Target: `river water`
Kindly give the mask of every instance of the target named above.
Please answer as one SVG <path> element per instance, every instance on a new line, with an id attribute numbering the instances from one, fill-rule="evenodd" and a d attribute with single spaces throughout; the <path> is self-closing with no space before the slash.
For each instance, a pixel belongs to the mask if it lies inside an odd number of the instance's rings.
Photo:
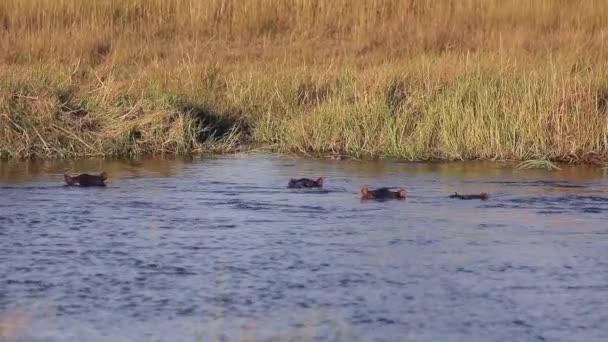
<path id="1" fill-rule="evenodd" d="M 552 172 L 535 170 L 519 171 L 503 163 L 459 163 L 443 164 L 317 160 L 250 154 L 189 160 L 1 162 L 0 167 L 0 341 L 522 341 L 605 341 L 608 329 L 608 178 L 605 169 L 577 167 Z M 78 172 L 107 170 L 111 178 L 106 188 L 63 187 L 62 171 L 67 166 Z M 406 187 L 410 196 L 406 201 L 362 202 L 357 192 L 362 185 Z M 324 190 L 294 190 L 285 188 L 290 177 L 313 177 L 326 176 Z M 452 192 L 489 192 L 489 201 L 448 199 Z"/>

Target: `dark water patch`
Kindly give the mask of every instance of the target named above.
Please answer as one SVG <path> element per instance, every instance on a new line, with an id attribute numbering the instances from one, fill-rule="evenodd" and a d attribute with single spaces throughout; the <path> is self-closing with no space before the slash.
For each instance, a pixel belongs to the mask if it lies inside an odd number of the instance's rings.
<path id="1" fill-rule="evenodd" d="M 234 229 L 238 227 L 236 224 L 217 224 L 210 227 L 205 228 L 208 229 L 221 229 L 219 230 L 228 229 Z"/>
<path id="2" fill-rule="evenodd" d="M 512 323 L 517 326 L 521 326 L 529 328 L 533 327 L 533 326 L 529 324 L 529 323 L 525 321 L 520 319 L 515 319 L 517 320 L 513 320 Z"/>
<path id="3" fill-rule="evenodd" d="M 236 200 L 227 201 L 226 203 L 231 205 L 231 206 L 236 209 L 258 211 L 278 211 L 288 213 L 327 213 L 328 210 L 325 208 L 320 206 L 302 205 L 296 205 L 282 204 L 264 201 L 247 200 L 235 199 Z"/>
<path id="4" fill-rule="evenodd" d="M 461 273 L 475 273 L 474 271 L 463 267 L 458 267 L 456 270 L 456 272 Z"/>
<path id="5" fill-rule="evenodd" d="M 333 192 L 345 192 L 340 190 L 321 189 L 313 188 L 310 188 L 306 189 L 289 189 L 289 192 L 293 194 L 302 194 L 306 195 L 319 194 L 329 194 Z"/>
<path id="6" fill-rule="evenodd" d="M 179 189 L 179 187 L 174 185 L 164 185 L 160 184 L 162 185 L 156 185 L 155 187 L 156 189 L 169 190 L 175 190 Z"/>
<path id="7" fill-rule="evenodd" d="M 426 246 L 440 242 L 437 240 L 420 238 L 416 238 L 418 239 L 406 239 L 405 242 L 408 242 L 406 243 L 411 244 L 419 246 Z"/>
<path id="8" fill-rule="evenodd" d="M 226 185 L 228 185 L 232 186 L 235 190 L 239 190 L 245 192 L 249 192 L 268 191 L 278 191 L 282 188 L 281 186 L 273 187 L 264 186 L 250 185 L 240 184 L 230 183 L 226 183 Z M 225 186 L 220 187 L 224 189 L 227 187 Z M 218 190 L 219 192 L 219 189 L 215 189 Z"/>
<path id="9" fill-rule="evenodd" d="M 495 223 L 491 224 L 487 223 L 479 223 L 478 226 L 479 229 L 490 229 L 503 228 L 507 228 L 508 226 L 507 224 Z"/>
<path id="10" fill-rule="evenodd" d="M 0 224 L 13 224 L 15 222 L 11 217 L 1 216 L 0 217 Z M 2 230 L 0 230 L 0 234 L 2 234 Z"/>
<path id="11" fill-rule="evenodd" d="M 571 182 L 563 181 L 539 180 L 529 180 L 521 181 L 523 180 L 511 181 L 497 181 L 494 180 L 490 181 L 481 181 L 483 182 L 475 181 L 464 181 L 470 183 L 477 183 L 492 184 L 506 186 L 536 187 L 564 188 L 575 189 L 583 189 L 588 187 L 588 185 L 576 184 Z"/>
<path id="12" fill-rule="evenodd" d="M 161 209 L 163 208 L 160 204 L 152 202 L 140 201 L 134 200 L 132 201 L 131 201 L 120 203 L 120 205 L 133 208 L 150 209 Z"/>
<path id="13" fill-rule="evenodd" d="M 505 290 L 526 290 L 537 291 L 543 287 L 537 286 L 527 286 L 517 285 L 515 286 L 511 286 L 505 287 Z"/>
<path id="14" fill-rule="evenodd" d="M 592 207 L 584 207 L 586 208 L 582 208 L 582 212 L 585 213 L 595 213 L 595 214 L 604 212 L 608 210 L 608 208 Z"/>
<path id="15" fill-rule="evenodd" d="M 277 220 L 269 219 L 250 219 L 248 223 L 257 224 L 273 223 Z"/>
<path id="16" fill-rule="evenodd" d="M 593 195 L 586 195 L 568 194 L 566 195 L 557 195 L 537 196 L 514 198 L 506 199 L 499 203 L 491 204 L 484 204 L 483 208 L 504 208 L 519 209 L 536 210 L 536 212 L 543 214 L 558 214 L 570 212 L 591 213 L 600 213 L 608 211 L 608 197 L 597 196 Z"/>
<path id="17" fill-rule="evenodd" d="M 255 201 L 247 201 L 236 199 L 235 200 L 228 202 L 233 208 L 238 209 L 244 210 L 261 211 L 271 211 L 276 208 L 280 208 L 285 206 L 279 205 L 273 204 L 266 202 L 266 203 Z"/>
<path id="18" fill-rule="evenodd" d="M 21 289 L 25 289 L 32 294 L 37 294 L 35 293 L 43 292 L 50 289 L 54 286 L 53 284 L 45 281 L 40 280 L 36 280 L 26 279 L 22 280 L 11 278 L 7 278 L 4 282 L 7 287 L 12 287 Z"/>
<path id="19" fill-rule="evenodd" d="M 537 267 L 526 265 L 520 265 L 505 264 L 501 265 L 498 265 L 494 267 L 490 267 L 489 270 L 495 272 L 503 273 L 504 272 L 516 272 L 523 271 L 533 273 L 538 272 L 540 269 Z"/>
<path id="20" fill-rule="evenodd" d="M 211 193 L 220 195 L 233 196 L 239 196 L 251 194 L 258 195 L 279 194 L 283 192 L 281 189 L 262 189 L 253 191 L 237 188 L 233 189 L 235 190 L 220 190 L 206 191 L 207 193 Z"/>
<path id="21" fill-rule="evenodd" d="M 536 212 L 539 214 L 549 215 L 556 214 L 563 214 L 564 212 L 564 211 L 560 209 L 557 209 L 553 210 L 540 210 Z"/>
<path id="22" fill-rule="evenodd" d="M 568 286 L 564 287 L 564 289 L 569 290 L 585 290 L 604 291 L 608 291 L 608 284 L 601 284 L 599 285 L 584 285 L 572 286 Z"/>
<path id="23" fill-rule="evenodd" d="M 64 185 L 59 185 L 37 186 L 30 186 L 22 185 L 12 186 L 0 185 L 0 190 L 4 191 L 5 189 L 6 191 L 13 190 L 26 191 L 47 190 L 55 189 L 70 188 Z"/>
<path id="24" fill-rule="evenodd" d="M 239 187 L 246 188 L 246 186 L 241 185 L 241 184 L 229 182 L 220 181 L 208 180 L 199 180 L 198 182 L 199 184 L 203 184 L 215 187 L 220 187 L 225 188 L 226 186 L 235 187 Z M 259 188 L 257 187 L 252 187 L 255 188 Z"/>
<path id="25" fill-rule="evenodd" d="M 397 239 L 393 239 L 389 241 L 389 244 L 392 245 L 398 245 L 403 243 L 403 240 L 399 238 L 395 238 Z"/>

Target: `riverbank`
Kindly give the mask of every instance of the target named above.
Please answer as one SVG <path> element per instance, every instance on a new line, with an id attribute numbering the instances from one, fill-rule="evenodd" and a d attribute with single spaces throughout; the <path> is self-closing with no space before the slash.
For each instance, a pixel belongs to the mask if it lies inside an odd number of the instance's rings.
<path id="1" fill-rule="evenodd" d="M 187 1 L 130 1 L 93 3 L 71 0 L 58 3 L 42 0 L 7 1 L 0 6 L 0 155 L 4 158 L 64 158 L 94 156 L 130 157 L 151 154 L 181 154 L 243 150 L 255 145 L 274 151 L 322 155 L 343 155 L 364 158 L 386 157 L 412 160 L 507 159 L 521 160 L 538 159 L 582 163 L 601 163 L 608 159 L 608 27 L 601 18 L 608 5 L 600 1 L 578 3 L 471 1 L 455 4 L 445 1 L 386 1 L 371 7 L 373 1 L 362 1 L 353 6 L 347 1 L 339 1 L 326 8 L 323 2 L 291 3 L 275 0 L 260 0 L 245 3 L 228 0 L 216 0 L 203 7 Z"/>

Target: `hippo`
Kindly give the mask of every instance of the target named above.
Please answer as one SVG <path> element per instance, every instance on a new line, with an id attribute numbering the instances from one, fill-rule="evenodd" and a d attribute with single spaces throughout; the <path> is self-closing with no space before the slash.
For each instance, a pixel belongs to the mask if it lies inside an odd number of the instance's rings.
<path id="1" fill-rule="evenodd" d="M 382 187 L 384 188 L 379 188 L 375 190 L 371 190 L 366 186 L 361 187 L 361 199 L 368 200 L 377 199 L 375 200 L 390 199 L 405 199 L 407 194 L 406 189 L 400 188 L 396 191 L 391 191 L 390 188 Z"/>
<path id="2" fill-rule="evenodd" d="M 289 182 L 287 187 L 290 188 L 319 188 L 323 187 L 323 178 L 321 177 L 316 180 L 314 180 L 307 178 L 294 179 L 292 178 Z"/>
<path id="3" fill-rule="evenodd" d="M 72 186 L 79 185 L 84 187 L 93 186 L 102 186 L 100 187 L 106 186 L 105 182 L 108 177 L 105 171 L 97 175 L 92 175 L 85 173 L 74 176 L 72 176 L 66 173 L 64 174 L 64 178 L 67 185 Z"/>

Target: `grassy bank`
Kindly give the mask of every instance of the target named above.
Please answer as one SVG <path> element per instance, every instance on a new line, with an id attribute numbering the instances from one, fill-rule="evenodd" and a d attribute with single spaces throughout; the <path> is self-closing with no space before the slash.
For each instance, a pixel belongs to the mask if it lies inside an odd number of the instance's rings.
<path id="1" fill-rule="evenodd" d="M 206 1 L 116 0 L 5 0 L 0 8 L 0 156 L 15 157 L 132 156 L 145 154 L 231 151 L 254 145 L 278 151 L 312 154 L 342 154 L 363 157 L 393 157 L 411 160 L 432 159 L 547 159 L 574 162 L 599 162 L 608 158 L 608 26 L 603 15 L 608 9 L 606 1 L 509 0 L 420 1 L 376 0 L 351 1 L 211 0 Z"/>

